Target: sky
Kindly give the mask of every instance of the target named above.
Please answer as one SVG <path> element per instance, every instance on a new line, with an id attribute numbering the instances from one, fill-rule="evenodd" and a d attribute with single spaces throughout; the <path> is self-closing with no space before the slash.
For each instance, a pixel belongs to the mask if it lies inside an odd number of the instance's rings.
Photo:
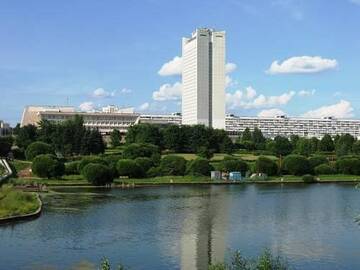
<path id="1" fill-rule="evenodd" d="M 123 107 L 130 106 L 143 113 L 168 113 L 181 111 L 181 38 L 190 36 L 197 27 L 206 27 L 226 31 L 226 57 L 227 83 L 226 92 L 227 112 L 238 115 L 271 116 L 282 114 L 292 116 L 315 117 L 333 116 L 339 118 L 360 118 L 360 0 L 176 0 L 139 0 L 135 1 L 115 0 L 100 1 L 94 0 L 0 0 L 0 118 L 14 125 L 20 121 L 24 105 L 70 105 L 82 110 L 94 109 L 110 104 Z"/>

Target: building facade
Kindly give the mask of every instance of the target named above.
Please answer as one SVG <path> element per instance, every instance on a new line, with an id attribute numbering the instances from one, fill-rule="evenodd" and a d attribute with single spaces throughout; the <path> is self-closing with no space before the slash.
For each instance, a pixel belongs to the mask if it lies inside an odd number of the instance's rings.
<path id="1" fill-rule="evenodd" d="M 183 38 L 182 43 L 182 57 L 183 61 L 182 82 L 182 123 L 186 125 L 202 124 L 208 126 L 219 129 L 225 129 L 225 32 L 205 28 L 201 28 L 193 32 L 191 38 Z"/>
<path id="2" fill-rule="evenodd" d="M 279 135 L 282 136 L 288 137 L 292 135 L 297 135 L 301 137 L 313 137 L 322 138 L 326 133 L 332 136 L 344 134 L 350 134 L 356 138 L 360 138 L 360 120 L 356 119 L 336 119 L 331 117 L 323 118 L 307 118 L 293 117 L 279 116 L 271 118 L 255 117 L 239 117 L 232 115 L 228 115 L 226 118 L 226 130 L 230 135 L 237 136 L 243 132 L 248 127 L 251 131 L 256 127 L 260 129 L 264 135 L 269 138 L 273 138 Z"/>
<path id="3" fill-rule="evenodd" d="M 5 121 L 0 120 L 0 136 L 6 136 L 11 135 L 11 129 L 10 124 L 3 122 Z"/>

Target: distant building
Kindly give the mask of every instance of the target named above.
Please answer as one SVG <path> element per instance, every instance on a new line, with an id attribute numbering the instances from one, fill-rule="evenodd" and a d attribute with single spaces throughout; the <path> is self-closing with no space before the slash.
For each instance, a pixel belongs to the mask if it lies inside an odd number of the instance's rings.
<path id="1" fill-rule="evenodd" d="M 232 115 L 228 115 L 226 118 L 226 130 L 230 135 L 237 136 L 243 132 L 248 127 L 251 131 L 256 127 L 260 129 L 264 135 L 269 138 L 273 138 L 279 135 L 282 136 L 289 137 L 292 135 L 297 135 L 303 137 L 313 137 L 322 138 L 326 133 L 332 136 L 344 134 L 350 134 L 356 138 L 360 138 L 360 119 L 337 119 L 332 117 L 320 118 L 311 118 L 289 117 L 282 115 L 275 117 L 246 117 L 242 116 L 240 117 Z"/>
<path id="2" fill-rule="evenodd" d="M 5 121 L 0 120 L 0 136 L 6 136 L 11 134 L 11 128 L 9 124 L 4 122 Z"/>
<path id="3" fill-rule="evenodd" d="M 183 38 L 182 43 L 182 58 L 183 62 L 182 81 L 182 124 L 189 125 L 201 124 L 219 129 L 225 129 L 225 32 L 205 28 L 201 28 L 193 32 L 191 38 Z"/>
<path id="4" fill-rule="evenodd" d="M 173 114 L 164 115 L 158 114 L 160 115 L 154 115 L 148 114 L 140 115 L 139 122 L 140 123 L 159 124 L 163 125 L 164 124 L 170 124 L 181 125 L 182 123 L 182 118 L 181 114 L 177 113 L 173 113 Z"/>

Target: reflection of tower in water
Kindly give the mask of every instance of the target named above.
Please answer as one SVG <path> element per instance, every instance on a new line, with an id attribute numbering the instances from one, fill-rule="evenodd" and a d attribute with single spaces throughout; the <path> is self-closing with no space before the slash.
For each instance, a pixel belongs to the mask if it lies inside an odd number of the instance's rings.
<path id="1" fill-rule="evenodd" d="M 191 206 L 189 206 L 189 211 L 183 223 L 181 243 L 181 269 L 186 270 L 203 270 L 208 269 L 208 265 L 217 262 L 223 262 L 224 260 L 226 248 L 226 235 L 228 203 L 230 196 L 224 196 L 226 187 L 212 186 L 207 189 L 202 191 L 205 193 L 201 196 L 191 199 Z"/>

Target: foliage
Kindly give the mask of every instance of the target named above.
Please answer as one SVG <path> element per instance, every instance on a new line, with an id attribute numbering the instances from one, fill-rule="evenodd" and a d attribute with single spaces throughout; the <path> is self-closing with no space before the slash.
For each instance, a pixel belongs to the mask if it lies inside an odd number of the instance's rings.
<path id="1" fill-rule="evenodd" d="M 212 165 L 211 167 L 209 160 L 207 159 L 201 158 L 197 158 L 197 159 L 189 161 L 187 167 L 187 174 L 192 175 L 199 176 L 203 175 L 204 176 L 209 176 L 211 171 L 214 169 Z"/>
<path id="2" fill-rule="evenodd" d="M 126 136 L 126 143 L 146 143 L 161 146 L 162 139 L 160 131 L 158 126 L 157 125 L 147 124 L 137 124 L 139 125 L 134 125 L 129 128 L 127 133 Z"/>
<path id="3" fill-rule="evenodd" d="M 196 154 L 200 157 L 207 159 L 211 159 L 214 155 L 214 152 L 210 149 L 208 147 L 202 146 L 203 147 L 199 147 Z"/>
<path id="4" fill-rule="evenodd" d="M 113 182 L 113 175 L 109 167 L 101 164 L 100 164 L 91 163 L 86 165 L 83 169 L 83 174 L 86 180 L 90 182 L 94 185 L 102 185 L 109 184 Z"/>
<path id="5" fill-rule="evenodd" d="M 108 164 L 105 160 L 97 156 L 86 156 L 82 158 L 78 165 L 78 172 L 82 174 L 85 167 L 87 165 L 91 163 L 97 164 L 101 164 L 107 166 Z"/>
<path id="6" fill-rule="evenodd" d="M 252 142 L 254 143 L 255 147 L 257 150 L 261 150 L 265 149 L 265 144 L 266 140 L 261 131 L 259 128 L 255 127 L 253 132 L 252 133 Z"/>
<path id="7" fill-rule="evenodd" d="M 269 176 L 277 175 L 278 171 L 278 167 L 277 163 L 273 160 L 263 156 L 261 156 L 255 161 L 254 165 L 254 169 L 256 173 L 264 173 L 268 175 Z"/>
<path id="8" fill-rule="evenodd" d="M 37 156 L 43 154 L 54 154 L 54 150 L 51 145 L 48 144 L 43 142 L 37 141 L 32 143 L 27 147 L 27 148 L 25 152 L 25 156 L 27 160 L 32 160 Z"/>
<path id="9" fill-rule="evenodd" d="M 229 263 L 224 262 L 215 264 L 209 266 L 208 270 L 285 270 L 289 269 L 287 262 L 281 257 L 277 256 L 273 256 L 269 250 L 264 250 L 262 254 L 257 258 L 249 258 L 243 257 L 239 251 L 236 251 L 231 258 Z"/>
<path id="10" fill-rule="evenodd" d="M 135 159 L 136 164 L 143 169 L 143 171 L 147 172 L 150 168 L 154 165 L 153 160 L 147 157 L 139 157 Z"/>
<path id="11" fill-rule="evenodd" d="M 65 174 L 67 175 L 71 175 L 80 174 L 79 167 L 80 161 L 71 161 L 73 162 L 69 162 L 65 163 Z"/>
<path id="12" fill-rule="evenodd" d="M 303 175 L 302 180 L 307 183 L 311 183 L 316 182 L 316 180 L 314 176 L 309 174 L 305 174 L 307 175 Z"/>
<path id="13" fill-rule="evenodd" d="M 234 171 L 241 172 L 243 175 L 248 170 L 248 166 L 246 162 L 240 159 L 224 159 L 220 164 L 219 169 L 226 172 L 236 172 Z"/>
<path id="14" fill-rule="evenodd" d="M 28 145 L 37 140 L 37 130 L 36 126 L 32 125 L 28 125 L 18 129 L 17 134 L 15 140 L 15 144 L 20 148 L 26 149 Z"/>
<path id="15" fill-rule="evenodd" d="M 6 185 L 0 188 L 0 218 L 4 218 L 12 216 L 20 215 L 29 214 L 37 210 L 39 206 L 39 203 L 37 199 L 35 194 L 21 191 L 15 189 L 11 186 Z"/>
<path id="16" fill-rule="evenodd" d="M 0 137 L 0 157 L 6 157 L 9 153 L 11 150 L 11 149 L 13 142 L 13 138 L 10 136 L 6 136 L 4 137 Z"/>
<path id="17" fill-rule="evenodd" d="M 121 145 L 121 134 L 119 130 L 118 129 L 114 129 L 110 134 L 110 142 L 112 147 L 117 147 Z"/>
<path id="18" fill-rule="evenodd" d="M 321 164 L 317 166 L 314 169 L 315 174 L 318 175 L 331 175 L 336 173 L 336 170 L 334 168 L 327 164 Z"/>
<path id="19" fill-rule="evenodd" d="M 95 130 L 87 130 L 84 132 L 82 141 L 81 146 L 81 154 L 84 155 L 97 154 L 104 153 L 105 149 L 105 145 L 101 135 L 99 131 L 94 129 Z"/>
<path id="20" fill-rule="evenodd" d="M 320 155 L 316 155 L 314 156 L 313 156 L 308 159 L 309 161 L 310 167 L 313 172 L 314 168 L 322 164 L 328 164 L 328 159 L 324 156 Z"/>
<path id="21" fill-rule="evenodd" d="M 266 145 L 267 150 L 271 151 L 278 156 L 285 156 L 291 153 L 292 151 L 292 145 L 289 140 L 285 137 L 280 136 L 276 136 L 272 142 L 271 141 L 267 143 L 267 147 Z"/>
<path id="22" fill-rule="evenodd" d="M 352 152 L 352 148 L 355 141 L 355 138 L 352 136 L 348 134 L 343 134 L 345 135 L 342 135 L 337 139 L 335 147 L 336 155 L 340 157 L 341 156 L 347 155 L 351 153 Z"/>
<path id="23" fill-rule="evenodd" d="M 32 163 L 32 172 L 36 175 L 42 178 L 53 178 L 62 176 L 64 174 L 65 168 L 64 163 L 57 159 L 54 155 L 49 154 L 45 154 L 43 155 L 39 155 L 35 157 Z"/>
<path id="24" fill-rule="evenodd" d="M 359 157 L 354 156 L 356 157 L 348 156 L 350 157 L 344 156 L 346 157 L 341 158 L 336 161 L 336 168 L 338 172 L 338 173 L 347 174 L 360 175 L 360 161 Z"/>
<path id="25" fill-rule="evenodd" d="M 126 176 L 130 178 L 140 178 L 144 176 L 145 174 L 145 170 L 141 167 L 140 167 L 138 163 L 137 164 L 134 160 L 128 159 L 121 159 L 117 162 L 117 166 L 116 166 L 118 173 L 119 176 Z"/>
<path id="26" fill-rule="evenodd" d="M 155 154 L 159 154 L 159 147 L 155 145 L 147 143 L 133 143 L 124 147 L 123 156 L 126 159 L 135 159 L 139 157 L 150 157 L 150 158 Z"/>
<path id="27" fill-rule="evenodd" d="M 160 170 L 162 175 L 184 175 L 186 170 L 186 160 L 182 157 L 173 155 L 170 155 L 163 157 L 160 162 Z"/>
<path id="28" fill-rule="evenodd" d="M 309 173 L 311 170 L 309 161 L 303 156 L 299 155 L 290 155 L 286 157 L 285 158 L 283 163 L 284 165 L 284 169 L 290 173 L 290 174 L 297 175 L 303 175 Z"/>
<path id="29" fill-rule="evenodd" d="M 322 151 L 329 152 L 334 151 L 334 144 L 333 140 L 329 134 L 325 134 L 321 140 L 320 141 L 318 147 L 319 150 Z"/>

